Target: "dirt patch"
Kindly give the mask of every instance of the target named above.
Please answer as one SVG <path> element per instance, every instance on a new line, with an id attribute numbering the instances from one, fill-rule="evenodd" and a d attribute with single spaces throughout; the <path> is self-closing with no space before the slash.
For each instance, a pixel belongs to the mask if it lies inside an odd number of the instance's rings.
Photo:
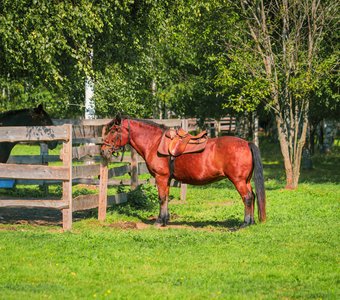
<path id="1" fill-rule="evenodd" d="M 145 229 L 149 227 L 149 225 L 141 222 L 137 222 L 126 221 L 122 222 L 115 222 L 108 225 L 108 227 L 120 229 Z"/>
<path id="2" fill-rule="evenodd" d="M 155 226 L 153 221 L 151 224 L 150 220 L 154 220 L 157 218 L 151 218 L 145 222 L 147 223 L 142 222 L 120 221 L 115 222 L 108 225 L 107 226 L 111 228 L 126 230 L 142 230 L 150 228 L 156 228 L 160 230 L 180 229 L 184 229 L 198 231 L 206 231 L 210 232 L 217 231 L 236 231 L 240 228 L 238 227 L 216 226 L 211 226 L 201 223 L 184 224 L 173 222 L 169 222 L 168 226 Z"/>
<path id="3" fill-rule="evenodd" d="M 140 222 L 136 222 L 126 221 L 124 222 L 115 222 L 108 225 L 108 227 L 120 229 L 127 229 L 125 230 L 132 229 L 141 230 L 146 229 L 152 227 L 154 227 L 161 230 L 172 229 L 170 228 L 181 229 L 185 228 L 188 229 L 198 229 L 191 226 L 183 225 L 175 225 L 169 224 L 165 227 L 161 226 L 154 226 L 156 225 Z"/>

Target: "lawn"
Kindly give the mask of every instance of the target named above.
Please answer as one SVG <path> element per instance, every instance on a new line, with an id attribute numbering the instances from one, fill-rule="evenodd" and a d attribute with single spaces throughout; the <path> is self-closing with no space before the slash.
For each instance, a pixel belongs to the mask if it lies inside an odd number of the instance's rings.
<path id="1" fill-rule="evenodd" d="M 6 224 L 0 221 L 0 299 L 303 299 L 340 299 L 340 275 L 339 271 L 340 223 L 338 215 L 340 210 L 340 147 L 335 148 L 332 154 L 326 156 L 316 155 L 313 160 L 315 169 L 310 171 L 302 170 L 301 183 L 296 191 L 284 190 L 284 174 L 278 150 L 275 145 L 263 142 L 262 149 L 267 191 L 267 223 L 237 230 L 243 219 L 243 204 L 231 184 L 225 181 L 202 187 L 188 187 L 187 202 L 178 201 L 179 190 L 172 187 L 170 207 L 172 216 L 171 227 L 164 229 L 156 229 L 149 222 L 157 213 L 157 209 L 137 209 L 128 204 L 110 208 L 106 222 L 98 223 L 93 212 L 75 222 L 72 232 L 62 233 L 60 226 L 52 225 Z"/>

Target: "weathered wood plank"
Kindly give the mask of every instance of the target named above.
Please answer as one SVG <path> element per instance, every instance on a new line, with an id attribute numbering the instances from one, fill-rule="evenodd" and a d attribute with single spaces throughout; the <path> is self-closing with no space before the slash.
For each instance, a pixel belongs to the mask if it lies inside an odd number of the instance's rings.
<path id="1" fill-rule="evenodd" d="M 22 184 L 23 185 L 34 185 L 49 184 L 47 185 L 59 184 L 62 182 L 60 181 L 52 181 L 32 180 L 16 180 L 16 184 L 18 185 Z M 91 185 L 95 185 L 99 186 L 100 184 L 100 180 L 98 179 L 84 178 L 76 178 L 78 179 L 73 179 L 72 183 L 73 185 L 82 184 Z M 108 186 L 117 186 L 121 185 L 125 186 L 129 186 L 131 183 L 130 179 L 111 179 L 109 180 L 108 181 Z M 139 184 L 143 184 L 148 183 L 155 185 L 155 181 L 154 177 L 149 179 L 143 180 L 139 179 Z M 170 184 L 171 187 L 180 187 L 181 183 L 177 181 L 173 180 L 172 180 Z"/>
<path id="2" fill-rule="evenodd" d="M 98 207 L 99 195 L 95 194 L 91 194 L 89 195 L 81 195 L 73 199 L 73 211 L 78 211 L 97 208 Z M 122 193 L 111 196 L 107 197 L 106 205 L 119 204 L 127 202 L 127 194 L 125 193 Z M 98 212 L 99 214 L 99 209 Z"/>
<path id="3" fill-rule="evenodd" d="M 86 178 L 90 177 L 97 176 L 100 174 L 100 165 L 98 164 L 93 164 L 91 165 L 87 165 L 73 166 L 72 169 L 72 175 L 73 179 L 78 178 Z"/>
<path id="4" fill-rule="evenodd" d="M 111 121 L 113 119 L 52 119 L 53 123 L 57 125 L 70 124 L 81 126 L 82 125 L 97 126 L 101 126 L 105 125 Z"/>
<path id="5" fill-rule="evenodd" d="M 41 159 L 39 155 L 31 155 L 33 156 L 27 155 L 28 156 L 22 155 L 16 155 L 14 156 L 10 156 L 8 163 L 28 164 L 32 164 L 39 163 L 37 162 L 42 160 Z M 121 157 L 115 157 L 113 155 L 109 162 L 123 162 L 127 163 L 131 162 L 131 158 L 129 155 L 125 155 L 123 159 L 123 161 L 121 161 Z M 56 155 L 49 155 L 43 157 L 43 161 L 48 162 L 52 162 L 61 161 L 61 160 L 60 156 Z M 101 146 L 96 145 L 92 145 L 90 146 L 94 148 L 89 150 L 89 153 L 88 153 L 83 156 L 90 155 L 99 155 L 100 147 Z M 99 162 L 103 159 L 99 156 L 95 156 L 91 158 L 96 162 Z M 143 159 L 139 156 L 138 155 L 138 160 L 143 161 Z M 77 154 L 76 155 L 72 157 L 78 159 Z M 77 150 L 75 150 L 74 152 L 73 150 L 73 155 L 74 155 Z M 98 149 L 98 153 L 96 153 L 96 148 Z M 79 159 L 82 158 L 81 156 Z"/>
<path id="6" fill-rule="evenodd" d="M 6 127 L 0 127 L 0 142 L 10 142 L 31 141 L 49 141 L 62 140 L 66 141 L 69 137 L 68 133 L 67 124 L 62 126 L 28 126 Z"/>
<path id="7" fill-rule="evenodd" d="M 158 124 L 164 125 L 168 127 L 172 127 L 181 126 L 181 121 L 182 123 L 181 119 L 146 119 L 144 120 L 149 120 L 150 122 L 150 120 Z"/>
<path id="8" fill-rule="evenodd" d="M 100 146 L 98 145 L 82 145 L 84 146 L 74 147 L 73 146 L 72 153 L 72 157 L 79 160 L 80 159 L 85 156 L 89 155 L 92 156 L 99 155 L 100 153 Z"/>
<path id="9" fill-rule="evenodd" d="M 97 137 L 101 138 L 102 132 L 102 126 L 95 126 L 87 125 L 83 125 L 81 126 L 73 126 L 72 135 L 73 139 L 76 140 L 78 139 L 99 138 Z"/>
<path id="10" fill-rule="evenodd" d="M 106 217 L 107 205 L 107 193 L 108 173 L 108 166 L 106 161 L 104 161 L 100 166 L 100 181 L 99 190 L 98 209 L 98 220 L 103 221 L 104 221 Z"/>
<path id="11" fill-rule="evenodd" d="M 3 164 L 0 164 L 0 178 L 36 179 L 45 179 L 66 180 L 70 180 L 67 167 L 57 166 L 30 165 Z"/>
<path id="12" fill-rule="evenodd" d="M 60 157 L 57 155 L 46 155 L 40 156 L 42 155 L 16 155 L 14 156 L 10 156 L 7 162 L 7 163 L 12 164 L 41 164 L 42 160 L 44 162 L 53 162 L 60 161 Z"/>
<path id="13" fill-rule="evenodd" d="M 128 201 L 128 198 L 126 193 L 120 193 L 112 196 L 108 196 L 108 197 L 107 201 L 108 205 L 116 204 L 120 204 L 124 203 Z"/>
<path id="14" fill-rule="evenodd" d="M 131 166 L 129 165 L 125 165 L 123 166 L 117 167 L 109 169 L 108 173 L 108 177 L 110 178 L 112 177 L 121 176 L 131 171 Z"/>
<path id="15" fill-rule="evenodd" d="M 148 174 L 149 172 L 148 168 L 147 167 L 145 162 L 139 162 L 138 165 L 138 175 L 144 174 Z"/>
<path id="16" fill-rule="evenodd" d="M 85 143 L 92 144 L 101 144 L 102 142 L 102 138 L 100 137 L 96 138 L 82 138 L 74 139 L 73 142 L 75 144 L 87 144 Z"/>
<path id="17" fill-rule="evenodd" d="M 59 209 L 63 209 L 68 208 L 68 204 L 65 202 L 61 200 L 54 200 L 44 199 L 40 200 L 24 199 L 24 201 L 21 197 L 21 199 L 12 198 L 4 199 L 0 198 L 0 207 L 23 207 L 46 208 Z"/>
<path id="18" fill-rule="evenodd" d="M 61 155 L 63 162 L 63 166 L 67 171 L 67 175 L 68 181 L 63 181 L 62 185 L 63 189 L 63 201 L 68 204 L 68 208 L 62 210 L 63 226 L 63 230 L 70 230 L 72 227 L 72 213 L 73 209 L 72 194 L 72 125 L 63 125 L 67 128 L 68 136 L 68 140 L 63 143 L 63 147 Z"/>
<path id="19" fill-rule="evenodd" d="M 89 194 L 87 195 L 80 195 L 73 199 L 73 203 L 72 210 L 73 212 L 76 211 L 86 210 L 96 208 L 98 207 L 98 203 L 99 195 L 97 194 Z"/>
<path id="20" fill-rule="evenodd" d="M 112 122 L 112 118 L 110 119 L 77 119 L 79 120 L 73 119 L 53 119 L 53 123 L 57 125 L 67 124 L 71 124 L 81 126 L 81 125 L 96 126 L 102 126 L 108 124 L 111 120 Z M 181 120 L 179 119 L 144 119 L 153 121 L 158 124 L 162 124 L 166 126 L 171 127 L 180 126 L 181 124 Z"/>

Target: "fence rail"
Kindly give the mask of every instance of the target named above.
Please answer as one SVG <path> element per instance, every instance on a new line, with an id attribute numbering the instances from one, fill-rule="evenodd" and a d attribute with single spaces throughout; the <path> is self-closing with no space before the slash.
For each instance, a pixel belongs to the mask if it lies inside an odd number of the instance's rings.
<path id="1" fill-rule="evenodd" d="M 42 146 L 40 155 L 16 156 L 11 156 L 7 164 L 0 164 L 0 178 L 14 178 L 18 184 L 37 184 L 41 185 L 62 184 L 63 192 L 61 199 L 18 199 L 12 198 L 0 199 L 0 207 L 40 207 L 58 209 L 62 210 L 63 220 L 63 227 L 66 231 L 72 227 L 72 212 L 80 210 L 90 209 L 98 207 L 98 219 L 105 220 L 107 206 L 113 204 L 119 204 L 127 201 L 127 194 L 123 193 L 112 196 L 107 196 L 107 187 L 113 185 L 130 185 L 132 189 L 147 181 L 154 184 L 154 179 L 140 180 L 137 175 L 148 173 L 147 166 L 141 157 L 132 148 L 130 156 L 126 155 L 122 160 L 113 157 L 110 163 L 121 162 L 128 164 L 113 168 L 111 164 L 105 164 L 100 157 L 100 149 L 102 126 L 108 123 L 112 119 L 98 119 L 96 120 L 53 120 L 57 126 L 33 127 L 0 127 L 0 142 L 37 142 L 62 141 L 63 145 L 60 155 L 49 155 L 46 146 Z M 179 120 L 181 119 L 161 120 L 152 121 L 171 127 L 182 127 L 186 130 L 198 130 L 197 121 L 193 119 Z M 72 185 L 91 184 L 99 186 L 99 193 L 79 196 L 72 199 Z M 220 132 L 224 130 L 234 130 L 234 119 L 229 118 L 216 121 L 207 120 L 208 127 L 212 129 L 212 124 Z M 187 186 L 175 181 L 170 184 L 181 188 L 181 199 L 185 200 Z M 62 161 L 63 166 L 49 166 L 48 163 Z M 130 173 L 130 179 L 116 178 Z M 83 164 L 71 166 L 74 159 Z M 85 160 L 91 156 L 90 162 Z"/>
<path id="2" fill-rule="evenodd" d="M 63 219 L 63 227 L 66 231 L 71 228 L 72 222 L 72 160 L 69 155 L 72 151 L 72 125 L 66 125 L 59 126 L 50 126 L 42 127 L 38 126 L 28 127 L 0 127 L 0 142 L 12 142 L 21 141 L 25 142 L 38 141 L 63 141 L 63 146 L 61 152 L 62 166 L 54 166 L 14 164 L 0 164 L 0 178 L 32 179 L 38 179 L 61 180 L 63 187 L 63 194 L 62 199 L 58 200 L 54 199 L 21 199 L 9 198 L 0 200 L 0 207 L 41 207 L 58 209 L 62 209 Z"/>

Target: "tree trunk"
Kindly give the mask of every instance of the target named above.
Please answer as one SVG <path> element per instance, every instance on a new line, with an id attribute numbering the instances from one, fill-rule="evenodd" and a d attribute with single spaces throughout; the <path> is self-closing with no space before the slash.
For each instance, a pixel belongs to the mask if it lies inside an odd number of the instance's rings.
<path id="1" fill-rule="evenodd" d="M 259 147 L 259 139 L 258 135 L 259 119 L 256 111 L 254 111 L 252 115 L 253 127 L 252 126 L 253 136 L 253 141 L 256 146 Z"/>
<path id="2" fill-rule="evenodd" d="M 298 185 L 300 174 L 302 155 L 303 148 L 305 144 L 307 132 L 308 123 L 306 115 L 308 114 L 308 106 L 306 106 L 303 115 L 304 115 L 302 125 L 300 136 L 295 139 L 288 137 L 288 132 L 291 132 L 296 129 L 291 127 L 295 124 L 287 124 L 280 115 L 276 115 L 276 120 L 281 151 L 283 157 L 286 176 L 286 189 L 296 189 Z M 300 130 L 296 130 L 296 134 L 298 134 Z"/>

